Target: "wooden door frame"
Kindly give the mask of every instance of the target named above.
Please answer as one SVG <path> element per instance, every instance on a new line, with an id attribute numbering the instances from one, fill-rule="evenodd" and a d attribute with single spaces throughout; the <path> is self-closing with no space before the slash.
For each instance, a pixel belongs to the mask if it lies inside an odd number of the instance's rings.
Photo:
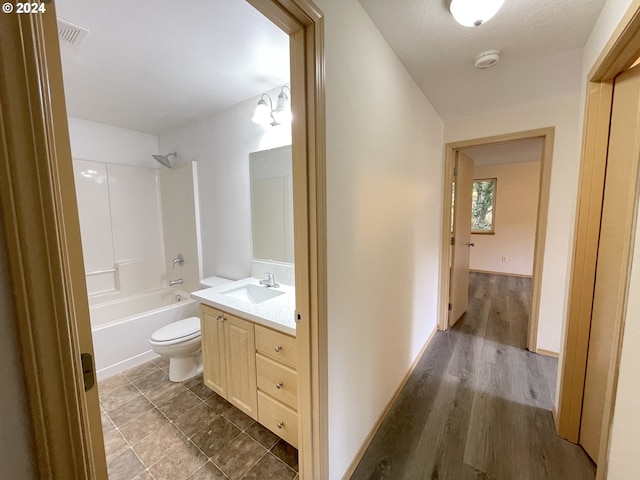
<path id="1" fill-rule="evenodd" d="M 52 0 L 45 0 L 46 13 L 27 15 L 3 14 L 0 18 L 0 201 L 5 221 L 1 228 L 11 255 L 10 265 L 13 294 L 18 314 L 19 352 L 24 371 L 39 478 L 106 479 L 105 453 L 91 444 L 91 431 L 102 431 L 89 414 L 90 408 L 99 411 L 97 389 L 84 393 L 80 353 L 92 348 L 81 343 L 83 325 L 89 325 L 89 314 L 65 104 L 55 12 Z M 306 480 L 328 477 L 327 389 L 327 340 L 325 158 L 324 61 L 324 22 L 322 12 L 309 0 L 247 0 L 291 37 L 292 106 L 294 118 L 305 120 L 293 122 L 294 199 L 296 266 L 296 301 L 301 320 L 298 324 L 299 371 L 300 476 Z"/>
<path id="2" fill-rule="evenodd" d="M 640 55 L 640 0 L 634 0 L 595 62 L 588 76 L 587 93 L 583 134 L 579 188 L 568 310 L 563 353 L 559 370 L 559 401 L 555 412 L 558 435 L 578 444 L 581 419 L 596 271 L 597 258 L 604 193 L 609 131 L 613 100 L 613 84 L 615 76 L 631 67 Z M 601 443 L 598 462 L 597 480 L 606 478 L 612 417 L 615 404 L 623 331 L 623 315 L 614 321 L 614 341 L 606 392 Z M 624 233 L 632 238 L 635 230 L 630 229 Z M 625 291 L 624 305 L 627 300 Z"/>
<path id="3" fill-rule="evenodd" d="M 544 128 L 510 133 L 499 135 L 449 143 L 445 144 L 444 188 L 441 265 L 440 270 L 440 312 L 438 326 L 439 330 L 446 330 L 448 326 L 448 311 L 450 278 L 449 259 L 451 254 L 450 235 L 451 220 L 453 167 L 456 153 L 461 149 L 492 144 L 497 144 L 520 140 L 535 138 L 543 138 L 544 145 L 541 159 L 539 196 L 536 226 L 536 232 L 532 281 L 532 300 L 527 339 L 527 348 L 533 352 L 549 355 L 550 352 L 538 349 L 537 343 L 540 297 L 547 223 L 555 127 Z"/>

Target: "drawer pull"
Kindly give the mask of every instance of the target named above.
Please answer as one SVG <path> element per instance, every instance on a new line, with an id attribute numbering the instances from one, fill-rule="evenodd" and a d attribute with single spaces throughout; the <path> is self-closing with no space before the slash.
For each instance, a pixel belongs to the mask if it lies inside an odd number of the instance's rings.
<path id="1" fill-rule="evenodd" d="M 282 349 L 282 347 L 280 346 L 276 346 L 275 348 L 275 352 L 280 352 Z"/>
<path id="2" fill-rule="evenodd" d="M 283 383 L 281 382 L 276 383 L 275 385 L 277 389 L 281 389 L 283 387 Z"/>
<path id="3" fill-rule="evenodd" d="M 282 429 L 284 427 L 284 423 L 282 422 L 278 422 L 277 424 L 277 428 Z"/>

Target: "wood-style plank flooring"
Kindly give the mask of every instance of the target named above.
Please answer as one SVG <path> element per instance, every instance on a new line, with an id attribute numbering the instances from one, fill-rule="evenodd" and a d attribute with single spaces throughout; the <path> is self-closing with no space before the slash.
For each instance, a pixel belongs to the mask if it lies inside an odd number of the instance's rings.
<path id="1" fill-rule="evenodd" d="M 582 448 L 561 439 L 556 435 L 551 410 L 554 401 L 557 363 L 555 359 L 531 353 L 525 350 L 531 284 L 529 279 L 516 277 L 471 273 L 469 307 L 463 317 L 448 332 L 438 332 L 396 401 L 351 478 L 355 480 L 409 479 L 454 480 L 488 479 L 503 480 L 580 480 L 595 478 L 595 467 Z"/>

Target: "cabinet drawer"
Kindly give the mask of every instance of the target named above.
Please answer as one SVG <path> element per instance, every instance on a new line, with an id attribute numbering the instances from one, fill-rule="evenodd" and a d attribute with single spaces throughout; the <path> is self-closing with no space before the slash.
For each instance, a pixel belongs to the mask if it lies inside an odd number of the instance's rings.
<path id="1" fill-rule="evenodd" d="M 256 350 L 266 356 L 283 363 L 293 368 L 297 368 L 297 346 L 295 338 L 258 325 L 257 324 L 255 329 L 256 339 Z"/>
<path id="2" fill-rule="evenodd" d="M 259 353 L 256 354 L 257 374 L 257 385 L 260 390 L 290 407 L 297 411 L 297 375 L 296 371 L 280 363 L 274 361 Z"/>
<path id="3" fill-rule="evenodd" d="M 258 408 L 259 422 L 280 437 L 298 449 L 298 436 L 297 413 L 292 409 L 272 398 L 258 390 Z"/>

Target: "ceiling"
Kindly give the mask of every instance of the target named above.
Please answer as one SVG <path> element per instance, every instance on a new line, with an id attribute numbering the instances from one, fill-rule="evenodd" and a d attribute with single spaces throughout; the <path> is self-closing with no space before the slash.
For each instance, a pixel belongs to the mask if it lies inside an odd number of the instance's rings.
<path id="1" fill-rule="evenodd" d="M 68 113 L 72 116 L 148 133 L 159 134 L 195 120 L 200 119 L 271 89 L 289 82 L 289 38 L 246 2 L 237 0 L 191 0 L 187 2 L 171 0 L 112 0 L 101 2 L 82 0 L 56 0 L 57 17 L 88 29 L 89 33 L 80 45 L 74 46 L 61 41 L 61 52 Z"/>
<path id="2" fill-rule="evenodd" d="M 474 160 L 474 166 L 480 166 L 502 164 L 519 163 L 541 161 L 544 143 L 544 137 L 525 139 L 508 142 L 472 147 L 460 150 Z"/>
<path id="3" fill-rule="evenodd" d="M 149 133 L 159 134 L 210 115 L 289 81 L 289 38 L 243 0 L 192 0 L 187 3 L 170 0 L 110 0 L 106 2 L 79 0 L 56 0 L 57 16 L 88 29 L 89 33 L 79 47 L 60 42 L 68 113 L 72 116 Z M 482 114 L 545 101 L 578 93 L 581 79 L 582 48 L 605 0 L 508 0 L 493 19 L 476 28 L 462 27 L 455 22 L 446 7 L 447 0 L 359 0 L 362 5 L 443 120 Z M 488 49 L 501 50 L 501 62 L 491 69 L 477 70 L 472 65 L 477 54 Z"/>
<path id="4" fill-rule="evenodd" d="M 448 0 L 359 0 L 361 4 L 438 113 L 445 120 L 510 109 L 516 106 L 538 103 L 565 96 L 579 94 L 582 68 L 582 49 L 603 5 L 605 0 L 506 0 L 501 10 L 490 20 L 481 26 L 472 28 L 460 26 L 448 12 Z M 479 70 L 474 68 L 474 59 L 479 53 L 491 49 L 501 50 L 501 61 L 491 69 Z"/>

